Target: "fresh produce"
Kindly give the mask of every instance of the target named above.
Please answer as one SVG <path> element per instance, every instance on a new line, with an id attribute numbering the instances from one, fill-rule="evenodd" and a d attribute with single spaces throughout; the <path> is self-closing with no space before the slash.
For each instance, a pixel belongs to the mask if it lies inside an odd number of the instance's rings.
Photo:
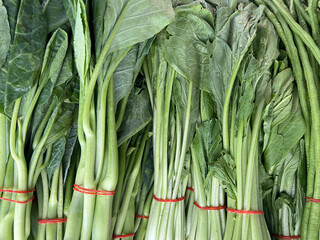
<path id="1" fill-rule="evenodd" d="M 319 177 L 320 135 L 319 74 L 320 56 L 319 3 L 314 0 L 48 0 L 0 0 L 0 240 L 53 239 L 109 239 L 169 240 L 200 239 L 228 240 L 239 239 L 318 239 L 320 235 L 320 181 Z"/>

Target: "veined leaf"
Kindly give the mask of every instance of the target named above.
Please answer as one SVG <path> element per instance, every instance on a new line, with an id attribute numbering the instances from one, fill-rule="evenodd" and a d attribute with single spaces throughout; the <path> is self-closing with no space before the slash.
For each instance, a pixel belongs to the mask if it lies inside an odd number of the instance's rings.
<path id="1" fill-rule="evenodd" d="M 101 7 L 101 11 L 93 11 L 98 15 L 93 17 L 96 19 L 104 19 L 103 23 L 103 36 L 102 40 L 99 44 L 97 37 L 101 35 L 98 34 L 102 29 L 99 28 L 95 31 L 96 47 L 101 50 L 105 43 L 111 34 L 115 34 L 109 50 L 109 54 L 121 50 L 150 38 L 155 34 L 159 32 L 172 21 L 174 15 L 170 0 L 164 0 L 160 1 L 156 0 L 109 0 L 104 3 L 102 3 L 98 0 L 93 2 L 94 9 Z M 107 7 L 104 11 L 103 7 Z M 99 57 L 98 53 L 96 57 Z"/>
<path id="2" fill-rule="evenodd" d="M 3 5 L 2 0 L 0 0 L 0 33 L 1 31 L 0 40 L 0 68 L 2 67 L 6 60 L 8 55 L 11 38 L 10 33 L 10 29 L 7 12 L 6 8 Z"/>
<path id="3" fill-rule="evenodd" d="M 165 41 L 165 53 L 168 63 L 181 75 L 201 88 L 203 88 L 202 84 L 203 82 L 208 83 L 209 54 L 206 44 L 214 39 L 213 21 L 210 17 L 211 13 L 206 9 L 202 9 L 201 5 L 196 5 L 189 8 L 176 11 L 176 17 L 173 23 L 168 26 L 167 30 L 170 35 L 169 39 Z"/>
<path id="4" fill-rule="evenodd" d="M 32 86 L 33 86 L 40 71 L 47 33 L 45 16 L 44 17 L 40 3 L 36 0 L 22 0 L 20 5 L 17 22 L 15 30 L 14 39 L 10 50 L 8 70 L 8 78 L 6 84 L 5 106 L 7 107 L 15 100 L 30 90 Z"/>

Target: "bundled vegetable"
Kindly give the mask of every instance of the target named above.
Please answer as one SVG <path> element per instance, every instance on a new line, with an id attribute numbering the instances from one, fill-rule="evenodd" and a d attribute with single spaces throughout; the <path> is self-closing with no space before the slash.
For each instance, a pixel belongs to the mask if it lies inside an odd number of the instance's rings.
<path id="1" fill-rule="evenodd" d="M 0 1 L 0 239 L 162 239 L 313 239 L 319 239 L 320 193 L 319 189 L 320 121 L 319 90 L 320 39 L 317 1 L 253 0 L 52 0 L 44 1 L 32 0 Z"/>
<path id="2" fill-rule="evenodd" d="M 176 71 L 169 65 L 164 56 L 165 32 L 162 32 L 157 38 L 144 64 L 144 72 L 147 82 L 150 86 L 150 94 L 153 101 L 154 118 L 153 135 L 154 177 L 154 196 L 152 202 L 146 235 L 146 239 L 181 239 L 185 238 L 185 208 L 184 201 L 190 163 L 186 155 L 192 139 L 191 137 L 194 133 L 194 128 L 198 114 L 198 91 L 192 84 L 182 77 L 177 75 Z"/>
<path id="3" fill-rule="evenodd" d="M 124 140 L 117 140 L 117 127 L 121 134 L 126 134 L 128 138 L 141 129 L 141 125 L 145 125 L 146 118 L 140 118 L 134 127 L 122 130 L 121 125 L 124 110 L 135 78 L 139 68 L 138 61 L 141 56 L 140 51 L 133 56 L 132 78 L 122 79 L 122 84 L 128 84 L 124 92 L 116 79 L 115 72 L 121 61 L 132 61 L 132 58 L 125 59 L 133 45 L 146 40 L 158 32 L 172 20 L 173 14 L 170 2 L 162 1 L 158 3 L 152 0 L 138 1 L 92 1 L 92 15 L 88 12 L 84 3 L 80 0 L 75 3 L 70 1 L 65 3 L 74 35 L 74 42 L 75 60 L 80 80 L 80 90 L 78 128 L 78 136 L 81 147 L 81 155 L 75 182 L 75 190 L 69 210 L 65 239 L 73 239 L 77 238 L 88 239 L 110 239 L 112 235 L 112 210 L 113 196 L 117 186 L 119 166 L 118 159 L 118 143 Z M 123 98 L 119 111 L 119 116 L 116 120 L 116 103 Z M 89 15 L 94 20 L 93 29 L 90 31 L 88 21 Z M 94 42 L 94 53 L 91 53 L 91 46 Z M 116 227 L 116 232 L 122 231 L 122 227 Z M 92 42 L 90 38 L 91 31 L 94 37 Z M 143 113 L 144 109 L 135 106 Z M 140 34 L 136 33 L 137 29 L 141 29 Z M 150 16 L 157 9 L 161 10 Z M 113 88 L 118 85 L 121 89 Z"/>

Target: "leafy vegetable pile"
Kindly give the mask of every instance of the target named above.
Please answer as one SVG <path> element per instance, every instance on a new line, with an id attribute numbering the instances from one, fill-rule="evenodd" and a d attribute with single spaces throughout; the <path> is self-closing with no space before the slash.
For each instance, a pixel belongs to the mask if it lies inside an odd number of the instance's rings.
<path id="1" fill-rule="evenodd" d="M 317 1 L 312 0 L 45 0 L 0 0 L 0 239 L 89 239 L 173 239 L 228 239 L 320 239 L 320 108 L 319 104 L 320 50 L 319 10 Z"/>

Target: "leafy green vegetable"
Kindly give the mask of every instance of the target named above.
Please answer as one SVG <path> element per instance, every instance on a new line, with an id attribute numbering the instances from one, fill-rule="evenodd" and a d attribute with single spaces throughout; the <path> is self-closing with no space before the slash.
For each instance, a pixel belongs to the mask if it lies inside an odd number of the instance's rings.
<path id="1" fill-rule="evenodd" d="M 10 51 L 8 67 L 8 76 L 6 84 L 5 97 L 5 106 L 6 108 L 25 93 L 30 90 L 35 83 L 36 79 L 39 75 L 41 67 L 42 59 L 44 52 L 45 43 L 47 35 L 46 22 L 44 15 L 43 15 L 41 6 L 39 2 L 34 0 L 21 0 L 19 11 L 17 18 L 17 24 L 15 28 L 14 36 L 12 46 L 10 47 Z"/>

